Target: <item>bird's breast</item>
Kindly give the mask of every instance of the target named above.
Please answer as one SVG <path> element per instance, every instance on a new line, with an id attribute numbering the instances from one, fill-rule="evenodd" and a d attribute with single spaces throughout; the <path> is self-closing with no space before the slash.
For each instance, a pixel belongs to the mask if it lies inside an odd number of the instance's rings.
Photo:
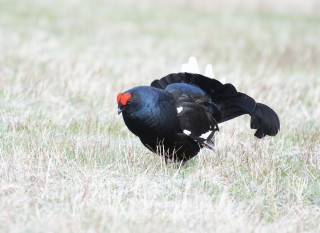
<path id="1" fill-rule="evenodd" d="M 148 138 L 152 139 L 153 138 L 162 138 L 170 136 L 175 133 L 175 130 L 177 126 L 178 122 L 177 116 L 174 103 L 166 101 L 162 101 L 156 105 L 147 105 L 143 108 L 138 111 L 131 113 L 124 113 L 123 116 L 125 123 L 130 130 L 132 132 L 139 137 Z"/>

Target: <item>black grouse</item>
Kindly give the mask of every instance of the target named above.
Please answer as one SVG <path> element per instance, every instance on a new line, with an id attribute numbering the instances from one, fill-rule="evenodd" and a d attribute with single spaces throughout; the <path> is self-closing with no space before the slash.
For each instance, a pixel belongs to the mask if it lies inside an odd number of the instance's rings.
<path id="1" fill-rule="evenodd" d="M 250 125 L 252 129 L 256 129 L 255 136 L 261 138 L 267 135 L 271 136 L 275 136 L 278 132 L 280 128 L 280 122 L 276 113 L 269 107 L 261 103 L 256 103 L 254 99 L 243 93 L 237 91 L 235 87 L 231 84 L 223 84 L 218 81 L 199 74 L 189 73 L 173 73 L 151 83 L 151 86 L 139 86 L 118 94 L 117 98 L 118 108 L 118 114 L 122 113 L 124 121 L 130 131 L 139 137 L 144 146 L 156 153 L 164 157 L 166 161 L 186 161 L 195 156 L 204 146 L 213 150 L 214 142 L 214 134 L 218 129 L 218 124 L 239 116 L 248 113 L 251 117 L 251 121 Z"/>

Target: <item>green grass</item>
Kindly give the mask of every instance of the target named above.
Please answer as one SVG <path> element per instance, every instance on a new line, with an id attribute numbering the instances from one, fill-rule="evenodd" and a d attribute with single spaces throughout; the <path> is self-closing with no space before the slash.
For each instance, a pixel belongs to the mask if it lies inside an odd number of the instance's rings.
<path id="1" fill-rule="evenodd" d="M 319 232 L 320 212 L 320 105 L 320 52 L 319 47 L 320 19 L 316 1 L 279 3 L 275 1 L 260 1 L 256 6 L 247 1 L 240 2 L 231 0 L 218 3 L 191 1 L 187 3 L 172 1 L 142 1 L 138 4 L 122 1 L 39 1 L 0 1 L 0 232 Z M 117 93 L 137 85 L 147 85 L 154 79 L 179 70 L 191 55 L 196 56 L 202 68 L 207 63 L 212 63 L 217 78 L 224 76 L 240 90 L 275 109 L 281 118 L 281 132 L 274 138 L 256 139 L 249 127 L 249 117 L 241 117 L 224 125 L 216 136 L 216 151 L 203 150 L 200 155 L 183 165 L 166 165 L 155 155 L 142 146 L 138 139 L 130 133 L 117 113 L 115 97 Z"/>

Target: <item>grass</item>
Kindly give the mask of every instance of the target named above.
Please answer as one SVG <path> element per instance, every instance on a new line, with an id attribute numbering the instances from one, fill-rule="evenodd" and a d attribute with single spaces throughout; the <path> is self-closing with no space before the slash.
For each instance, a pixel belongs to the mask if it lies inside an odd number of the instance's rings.
<path id="1" fill-rule="evenodd" d="M 320 212 L 320 130 L 319 115 L 320 85 L 319 14 L 316 1 L 298 2 L 259 1 L 257 5 L 247 1 L 240 3 L 230 0 L 222 4 L 205 1 L 172 2 L 160 1 L 135 3 L 128 1 L 39 1 L 0 1 L 0 232 L 319 232 Z M 278 112 L 282 125 L 281 131 L 275 138 L 255 139 L 249 127 L 249 117 L 241 117 L 225 124 L 216 136 L 216 151 L 203 150 L 198 156 L 182 166 L 164 165 L 158 157 L 145 149 L 136 137 L 129 132 L 116 112 L 115 98 L 117 93 L 137 85 L 147 85 L 154 79 L 179 70 L 190 55 L 196 55 L 202 68 L 207 63 L 212 63 L 217 77 L 225 77 L 241 91 L 270 106 Z"/>

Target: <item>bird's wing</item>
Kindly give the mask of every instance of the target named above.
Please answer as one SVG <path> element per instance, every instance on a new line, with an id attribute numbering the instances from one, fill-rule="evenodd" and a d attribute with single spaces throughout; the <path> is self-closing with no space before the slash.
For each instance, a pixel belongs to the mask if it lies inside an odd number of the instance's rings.
<path id="1" fill-rule="evenodd" d="M 212 149 L 214 144 L 212 140 L 213 140 L 214 134 L 218 129 L 218 125 L 209 109 L 206 104 L 210 99 L 202 90 L 198 91 L 199 88 L 195 86 L 189 85 L 189 87 L 176 85 L 175 88 L 168 88 L 168 92 L 172 94 L 176 102 L 176 106 L 177 114 L 179 121 L 179 132 L 187 136 L 196 142 L 202 147 L 206 146 Z"/>
<path id="2" fill-rule="evenodd" d="M 178 89 L 187 93 L 190 94 L 202 95 L 205 100 L 205 105 L 216 121 L 219 123 L 229 120 L 244 114 L 249 114 L 251 117 L 251 128 L 257 129 L 255 136 L 261 138 L 267 135 L 274 136 L 280 129 L 280 122 L 276 113 L 269 107 L 260 103 L 256 103 L 254 99 L 244 93 L 238 92 L 232 84 L 223 84 L 215 79 L 211 79 L 200 74 L 186 73 L 173 73 L 151 83 L 151 86 L 154 87 L 166 90 L 171 90 Z"/>

